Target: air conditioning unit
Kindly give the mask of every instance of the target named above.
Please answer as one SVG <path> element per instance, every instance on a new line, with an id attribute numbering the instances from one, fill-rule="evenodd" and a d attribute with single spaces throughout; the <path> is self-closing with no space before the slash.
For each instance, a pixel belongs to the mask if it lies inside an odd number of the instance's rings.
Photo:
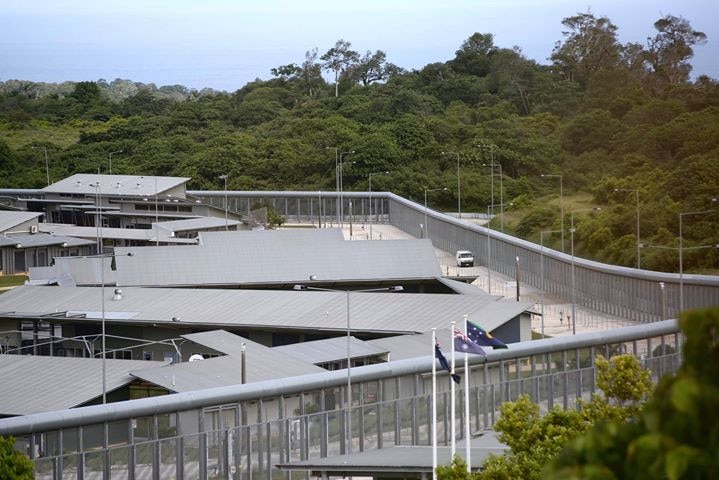
<path id="1" fill-rule="evenodd" d="M 35 234 L 38 233 L 38 226 L 36 225 L 31 225 L 30 228 L 30 232 L 31 234 Z"/>

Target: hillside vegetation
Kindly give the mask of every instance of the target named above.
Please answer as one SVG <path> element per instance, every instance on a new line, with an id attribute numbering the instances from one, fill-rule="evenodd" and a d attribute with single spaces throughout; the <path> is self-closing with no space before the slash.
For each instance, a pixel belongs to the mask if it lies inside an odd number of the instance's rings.
<path id="1" fill-rule="evenodd" d="M 618 43 L 616 26 L 607 18 L 584 13 L 562 20 L 566 30 L 546 66 L 525 58 L 520 50 L 495 46 L 492 33 L 475 33 L 459 46 L 453 59 L 408 72 L 389 62 L 381 49 L 361 55 L 342 39 L 324 54 L 310 49 L 301 62 L 275 67 L 270 80 L 255 80 L 232 93 L 138 84 L 126 80 L 49 84 L 12 80 L 0 82 L 0 183 L 3 187 L 38 188 L 46 184 L 45 151 L 52 181 L 77 172 L 107 172 L 112 155 L 112 174 L 191 176 L 190 189 L 222 188 L 220 175 L 229 174 L 228 188 L 239 190 L 335 190 L 335 153 L 344 151 L 344 189 L 366 191 L 370 172 L 391 172 L 373 177 L 373 190 L 388 190 L 423 203 L 424 189 L 450 189 L 427 194 L 432 208 L 457 211 L 457 161 L 461 172 L 462 211 L 486 212 L 488 203 L 500 204 L 499 177 L 501 164 L 506 231 L 538 242 L 540 231 L 560 229 L 559 178 L 544 175 L 563 175 L 565 229 L 569 228 L 572 210 L 602 206 L 601 212 L 575 212 L 575 249 L 581 256 L 628 266 L 636 266 L 636 195 L 639 191 L 643 268 L 678 272 L 679 213 L 717 209 L 710 199 L 719 195 L 719 84 L 706 76 L 690 78 L 693 49 L 707 40 L 683 18 L 667 15 L 648 28 L 647 45 Z M 716 213 L 683 216 L 684 247 L 719 244 Z M 719 271 L 719 249 L 701 248 L 685 251 L 684 271 L 708 273 Z M 546 244 L 559 249 L 559 234 L 545 235 Z M 494 200 L 490 194 L 490 174 L 494 172 Z"/>

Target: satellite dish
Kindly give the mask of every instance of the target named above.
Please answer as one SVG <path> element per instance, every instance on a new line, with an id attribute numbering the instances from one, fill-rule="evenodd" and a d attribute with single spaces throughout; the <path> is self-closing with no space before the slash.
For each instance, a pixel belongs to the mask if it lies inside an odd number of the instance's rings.
<path id="1" fill-rule="evenodd" d="M 204 360 L 204 357 L 200 354 L 195 354 L 191 355 L 188 361 L 191 362 L 199 361 Z"/>

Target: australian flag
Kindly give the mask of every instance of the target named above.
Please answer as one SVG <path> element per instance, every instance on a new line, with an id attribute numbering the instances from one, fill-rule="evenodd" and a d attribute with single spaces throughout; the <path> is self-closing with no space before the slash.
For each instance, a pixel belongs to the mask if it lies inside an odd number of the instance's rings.
<path id="1" fill-rule="evenodd" d="M 471 354 L 476 354 L 486 356 L 485 352 L 478 344 L 474 342 L 466 335 L 460 331 L 455 329 L 454 332 L 454 341 L 455 351 L 462 353 Z"/>
<path id="2" fill-rule="evenodd" d="M 438 341 L 435 344 L 435 356 L 439 361 L 442 368 L 449 372 L 452 379 L 455 383 L 459 384 L 461 380 L 460 375 L 454 374 L 451 373 L 451 369 L 449 364 L 446 358 L 443 354 L 441 350 Z"/>
<path id="3" fill-rule="evenodd" d="M 490 346 L 495 349 L 508 348 L 508 346 L 498 339 L 494 337 L 489 333 L 482 329 L 482 328 L 471 322 L 467 321 L 467 335 L 471 341 L 481 346 Z"/>

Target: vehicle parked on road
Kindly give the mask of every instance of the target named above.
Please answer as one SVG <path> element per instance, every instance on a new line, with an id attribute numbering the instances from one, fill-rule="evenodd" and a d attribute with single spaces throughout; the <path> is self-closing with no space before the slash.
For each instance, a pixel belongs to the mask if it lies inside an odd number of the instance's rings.
<path id="1" fill-rule="evenodd" d="M 474 266 L 474 256 L 472 252 L 467 250 L 458 250 L 456 253 L 456 263 L 458 267 L 470 267 Z"/>

